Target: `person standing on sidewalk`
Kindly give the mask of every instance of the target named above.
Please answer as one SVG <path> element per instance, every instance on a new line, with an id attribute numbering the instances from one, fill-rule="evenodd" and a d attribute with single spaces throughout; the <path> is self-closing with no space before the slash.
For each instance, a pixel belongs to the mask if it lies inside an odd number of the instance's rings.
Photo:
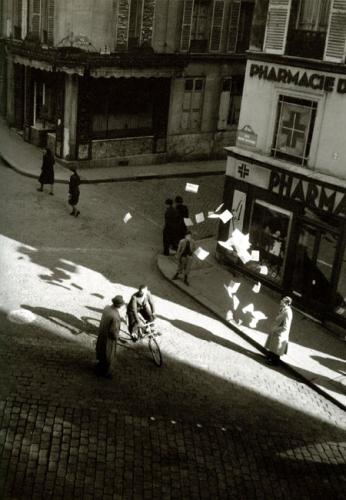
<path id="1" fill-rule="evenodd" d="M 177 249 L 178 239 L 179 223 L 180 217 L 177 211 L 173 206 L 173 199 L 166 199 L 165 203 L 166 207 L 165 216 L 165 223 L 163 231 L 163 254 L 167 256 L 169 255 L 170 246 L 175 250 Z"/>
<path id="2" fill-rule="evenodd" d="M 267 355 L 267 363 L 273 365 L 277 364 L 279 362 L 282 355 L 287 354 L 288 349 L 289 337 L 293 315 L 291 307 L 292 301 L 290 297 L 286 296 L 282 298 L 278 314 L 275 319 L 271 332 L 268 337 L 265 346 L 268 352 Z"/>
<path id="3" fill-rule="evenodd" d="M 77 209 L 77 205 L 79 200 L 80 191 L 79 186 L 81 182 L 80 178 L 75 168 L 71 169 L 73 173 L 70 178 L 69 183 L 69 195 L 68 202 L 72 207 L 72 212 L 69 214 L 77 217 L 80 213 L 81 212 Z"/>
<path id="4" fill-rule="evenodd" d="M 46 152 L 44 153 L 42 162 L 41 173 L 39 178 L 39 182 L 41 186 L 36 190 L 42 192 L 43 192 L 43 186 L 46 184 L 50 184 L 51 187 L 49 195 L 54 195 L 53 189 L 54 183 L 54 165 L 55 161 L 54 156 L 50 149 L 46 147 Z"/>
<path id="5" fill-rule="evenodd" d="M 117 295 L 112 300 L 112 304 L 105 307 L 103 311 L 99 327 L 99 332 L 96 344 L 96 356 L 98 363 L 96 370 L 97 375 L 106 377 L 107 378 L 112 378 L 112 371 L 114 367 L 116 353 L 117 343 L 119 336 L 121 320 L 120 310 L 125 304 L 122 295 Z"/>
<path id="6" fill-rule="evenodd" d="M 176 256 L 178 260 L 178 265 L 177 270 L 175 274 L 172 279 L 174 280 L 178 279 L 179 275 L 182 273 L 184 276 L 184 283 L 189 287 L 189 283 L 188 279 L 191 268 L 193 255 L 196 247 L 195 242 L 192 237 L 191 231 L 187 231 L 185 237 L 180 240 Z"/>
<path id="7" fill-rule="evenodd" d="M 189 212 L 188 208 L 183 202 L 183 198 L 180 196 L 176 196 L 175 201 L 175 207 L 177 212 L 178 212 L 180 220 L 179 219 L 178 238 L 178 242 L 185 237 L 187 229 L 184 219 L 187 219 L 189 216 Z"/>

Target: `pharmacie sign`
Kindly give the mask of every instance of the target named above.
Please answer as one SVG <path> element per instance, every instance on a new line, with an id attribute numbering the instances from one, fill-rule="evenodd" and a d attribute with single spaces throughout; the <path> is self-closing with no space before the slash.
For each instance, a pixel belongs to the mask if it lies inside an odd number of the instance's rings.
<path id="1" fill-rule="evenodd" d="M 250 77 L 256 77 L 264 80 L 287 84 L 290 84 L 315 90 L 322 90 L 328 92 L 332 92 L 336 90 L 337 93 L 346 94 L 346 78 L 338 78 L 320 73 L 314 73 L 310 74 L 305 71 L 286 68 L 255 64 L 253 63 L 250 67 Z"/>
<path id="2" fill-rule="evenodd" d="M 269 182 L 269 191 L 284 197 L 299 201 L 309 207 L 319 209 L 337 215 L 346 216 L 346 194 L 324 186 L 316 182 L 304 180 L 293 176 L 287 173 L 283 173 L 271 171 Z"/>

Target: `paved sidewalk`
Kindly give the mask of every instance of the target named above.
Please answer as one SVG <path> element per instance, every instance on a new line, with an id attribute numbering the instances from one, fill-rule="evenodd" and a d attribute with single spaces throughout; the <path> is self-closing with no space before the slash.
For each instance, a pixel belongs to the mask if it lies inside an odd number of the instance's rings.
<path id="1" fill-rule="evenodd" d="M 226 163 L 224 160 L 219 161 L 202 161 L 169 163 L 154 165 L 115 167 L 80 169 L 80 175 L 83 183 L 123 182 L 125 181 L 175 177 L 195 177 L 209 175 L 224 174 Z M 40 174 L 43 150 L 24 141 L 17 131 L 8 127 L 4 119 L 0 116 L 0 156 L 6 163 L 10 167 L 19 173 L 26 176 L 34 178 L 38 178 Z M 55 169 L 55 182 L 60 183 L 67 183 L 71 174 L 70 170 L 56 160 Z"/>
<path id="2" fill-rule="evenodd" d="M 264 345 L 273 320 L 277 312 L 278 306 L 278 299 L 274 299 L 263 287 L 258 295 L 251 290 L 255 282 L 237 273 L 236 277 L 227 269 L 219 264 L 214 257 L 216 243 L 215 239 L 201 240 L 198 244 L 210 253 L 206 261 L 193 263 L 190 279 L 190 286 L 186 286 L 181 279 L 171 282 L 206 307 L 241 336 L 257 347 L 260 351 L 264 352 Z M 312 320 L 297 310 L 294 310 L 294 317 L 290 337 L 289 353 L 281 359 L 288 368 L 298 374 L 313 387 L 344 410 L 346 410 L 346 342 L 336 337 L 320 324 Z M 226 322 L 227 312 L 232 309 L 230 299 L 224 285 L 228 285 L 231 279 L 242 283 L 237 293 L 240 303 L 233 321 Z M 166 257 L 160 254 L 157 259 L 158 266 L 163 275 L 170 281 L 176 270 L 176 263 L 173 257 Z M 256 329 L 248 327 L 252 316 L 242 313 L 242 308 L 249 303 L 253 303 L 255 310 L 261 310 L 268 318 L 258 322 Z"/>

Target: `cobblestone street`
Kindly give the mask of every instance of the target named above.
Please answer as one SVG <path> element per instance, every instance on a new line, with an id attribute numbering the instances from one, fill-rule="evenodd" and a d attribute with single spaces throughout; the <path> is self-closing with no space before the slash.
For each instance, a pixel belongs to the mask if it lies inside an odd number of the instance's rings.
<path id="1" fill-rule="evenodd" d="M 0 366 L 0 499 L 69 498 L 98 499 L 269 498 L 343 498 L 346 487 L 346 414 L 280 366 L 273 369 L 266 367 L 262 354 L 191 299 L 162 278 L 155 265 L 155 255 L 161 251 L 161 232 L 165 198 L 179 194 L 184 196 L 192 214 L 215 209 L 222 198 L 223 176 L 203 177 L 191 181 L 200 184 L 199 194 L 184 193 L 185 178 L 81 186 L 80 218 L 69 217 L 66 185 L 56 185 L 54 198 L 36 191 L 35 181 L 21 176 L 0 165 L 0 192 L 1 206 L 0 229 Z M 157 304 L 160 345 L 164 360 L 162 368 L 154 366 L 146 342 L 132 343 L 124 327 L 118 347 L 116 372 L 112 381 L 96 378 L 94 374 L 95 343 L 101 311 L 115 294 L 122 293 L 126 301 L 141 282 L 148 283 Z M 197 239 L 214 235 L 218 229 L 214 219 L 198 226 Z M 29 320 L 15 318 L 15 311 L 27 311 Z M 133 219 L 126 225 L 122 220 L 126 212 L 131 212 Z"/>

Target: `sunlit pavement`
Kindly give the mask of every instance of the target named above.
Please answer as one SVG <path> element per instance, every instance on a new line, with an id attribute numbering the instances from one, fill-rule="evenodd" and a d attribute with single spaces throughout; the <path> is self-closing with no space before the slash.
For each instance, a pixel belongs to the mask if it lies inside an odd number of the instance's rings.
<path id="1" fill-rule="evenodd" d="M 345 413 L 281 369 L 267 369 L 260 353 L 161 277 L 156 268 L 156 254 L 160 251 L 163 202 L 166 197 L 182 193 L 186 179 L 82 186 L 80 219 L 70 218 L 66 200 L 66 186 L 57 186 L 54 198 L 36 191 L 35 182 L 6 169 L 0 169 L 1 216 L 0 221 L 1 277 L 0 380 L 1 412 L 0 450 L 2 454 L 0 477 L 4 498 L 298 498 L 343 497 L 346 485 L 345 462 Z M 141 282 L 148 283 L 156 298 L 161 336 L 159 340 L 164 359 L 162 369 L 154 366 L 146 343 L 133 344 L 124 330 L 118 349 L 118 362 L 113 381 L 98 380 L 94 374 L 94 346 L 101 310 L 115 293 L 122 293 L 127 300 Z M 217 206 L 222 195 L 222 179 L 200 178 L 202 196 L 185 195 L 192 212 L 211 210 Z M 207 226 L 201 227 L 199 236 L 211 235 L 216 227 L 209 221 Z M 134 218 L 126 226 L 121 219 L 128 210 Z"/>

